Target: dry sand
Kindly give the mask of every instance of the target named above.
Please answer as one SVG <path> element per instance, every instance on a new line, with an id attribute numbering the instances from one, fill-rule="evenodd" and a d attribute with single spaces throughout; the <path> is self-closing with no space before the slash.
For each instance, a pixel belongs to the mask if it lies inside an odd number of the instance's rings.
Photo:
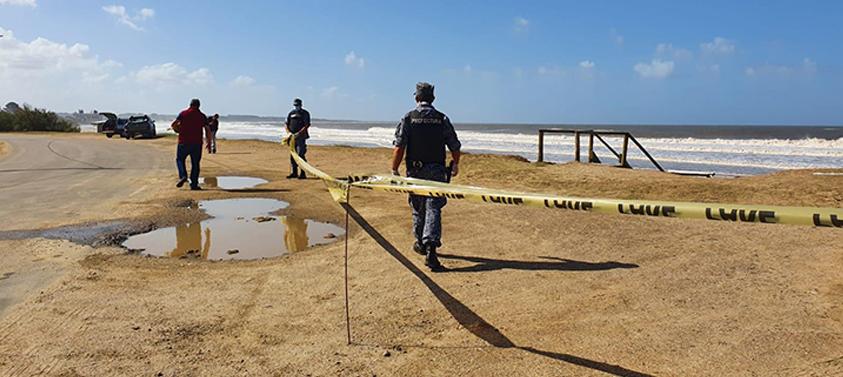
<path id="1" fill-rule="evenodd" d="M 367 229 L 353 223 L 349 239 L 352 346 L 346 346 L 343 301 L 343 244 L 337 243 L 271 260 L 244 262 L 211 262 L 137 257 L 114 245 L 94 248 L 57 240 L 0 241 L 4 261 L 0 275 L 8 281 L 34 270 L 55 268 L 62 272 L 52 284 L 38 289 L 0 316 L 0 376 L 148 375 L 183 376 L 249 375 L 380 376 L 400 375 L 553 376 L 613 375 L 628 376 L 843 376 L 843 231 L 836 229 L 630 217 L 450 202 L 445 209 L 443 262 L 451 271 L 431 275 L 411 249 L 410 218 L 405 196 L 359 191 L 353 193 L 355 216 Z M 843 207 L 843 176 L 816 176 L 805 170 L 730 180 L 696 178 L 581 164 L 536 165 L 514 157 L 467 155 L 458 183 L 529 191 L 603 197 Z M 279 144 L 250 141 L 220 141 L 220 154 L 204 157 L 205 175 L 255 175 L 271 182 L 248 192 L 155 190 L 140 202 L 118 203 L 98 220 L 128 219 L 142 227 L 169 226 L 191 215 L 180 206 L 191 200 L 228 197 L 269 197 L 290 201 L 292 214 L 342 224 L 343 213 L 318 180 L 284 181 L 289 161 Z M 389 150 L 312 146 L 307 159 L 330 174 L 385 172 Z M 174 140 L 140 141 L 171 155 Z M 172 172 L 161 172 L 153 181 L 164 187 L 172 184 Z"/>
<path id="2" fill-rule="evenodd" d="M 6 142 L 0 141 L 0 159 L 1 159 L 7 155 L 10 151 L 10 147 L 5 143 Z"/>

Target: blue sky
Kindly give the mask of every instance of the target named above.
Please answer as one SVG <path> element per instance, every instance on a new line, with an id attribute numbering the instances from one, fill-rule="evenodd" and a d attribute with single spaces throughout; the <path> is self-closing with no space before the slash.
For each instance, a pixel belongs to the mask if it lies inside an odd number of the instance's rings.
<path id="1" fill-rule="evenodd" d="M 843 124 L 843 27 L 843 1 L 553 1 L 477 3 L 454 1 L 400 2 L 350 1 L 199 1 L 120 1 L 0 0 L 0 101 L 16 100 L 67 112 L 75 109 L 175 113 L 193 97 L 201 97 L 205 111 L 227 114 L 285 114 L 293 97 L 301 97 L 316 118 L 394 120 L 413 105 L 412 92 L 415 81 L 427 80 L 437 85 L 437 106 L 457 122 L 727 124 Z"/>

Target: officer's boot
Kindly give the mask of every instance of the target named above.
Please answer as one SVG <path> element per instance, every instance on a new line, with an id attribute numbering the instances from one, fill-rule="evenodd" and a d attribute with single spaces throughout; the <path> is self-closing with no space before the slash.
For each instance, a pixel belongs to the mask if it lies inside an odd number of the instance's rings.
<path id="1" fill-rule="evenodd" d="M 305 170 L 301 170 L 300 175 L 299 173 L 298 179 L 306 179 L 307 177 L 304 171 Z"/>
<path id="2" fill-rule="evenodd" d="M 415 241 L 413 245 L 413 250 L 418 254 L 422 255 L 426 255 L 426 252 L 424 247 L 420 241 Z"/>
<path id="3" fill-rule="evenodd" d="M 297 169 L 295 169 L 291 172 L 292 173 L 285 178 L 289 179 L 294 179 L 298 177 L 298 174 Z"/>
<path id="4" fill-rule="evenodd" d="M 426 249 L 427 253 L 425 259 L 425 265 L 430 268 L 431 271 L 436 272 L 443 271 L 443 267 L 440 263 L 438 259 L 436 251 L 436 247 L 432 245 L 426 245 Z"/>

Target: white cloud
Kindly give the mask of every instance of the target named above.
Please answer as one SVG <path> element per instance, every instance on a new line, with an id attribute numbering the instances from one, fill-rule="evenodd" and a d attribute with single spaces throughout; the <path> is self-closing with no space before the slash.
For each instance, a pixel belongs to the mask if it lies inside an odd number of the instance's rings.
<path id="1" fill-rule="evenodd" d="M 189 71 L 185 68 L 177 64 L 171 62 L 162 64 L 149 66 L 145 66 L 133 74 L 135 80 L 139 83 L 161 88 L 165 86 L 182 85 L 201 85 L 208 84 L 213 82 L 213 77 L 207 68 L 200 68 L 193 71 Z"/>
<path id="2" fill-rule="evenodd" d="M 564 73 L 563 69 L 557 66 L 539 66 L 537 69 L 537 74 L 541 76 L 560 76 Z"/>
<path id="3" fill-rule="evenodd" d="M 686 60 L 692 58 L 693 54 L 689 50 L 681 48 L 675 48 L 672 44 L 668 43 L 661 43 L 656 46 L 656 55 L 661 56 L 670 57 L 674 59 L 681 60 Z"/>
<path id="4" fill-rule="evenodd" d="M 144 20 L 149 19 L 154 17 L 155 13 L 154 9 L 146 8 L 144 8 L 140 10 L 138 15 L 139 19 Z"/>
<path id="5" fill-rule="evenodd" d="M 188 84 L 197 84 L 201 85 L 208 84 L 213 82 L 213 77 L 211 74 L 209 69 L 205 68 L 200 68 L 196 70 L 187 74 L 186 78 Z"/>
<path id="6" fill-rule="evenodd" d="M 703 52 L 709 54 L 732 54 L 735 50 L 735 45 L 733 41 L 720 37 L 715 37 L 712 42 L 707 42 L 700 44 L 700 47 Z"/>
<path id="7" fill-rule="evenodd" d="M 119 66 L 117 62 L 109 61 L 101 62 L 97 56 L 91 54 L 88 45 L 78 43 L 71 45 L 55 42 L 40 37 L 30 42 L 26 42 L 16 39 L 13 31 L 0 28 L 0 32 L 3 36 L 0 40 L 0 77 L 18 78 L 25 77 L 32 78 L 45 77 L 58 74 L 69 74 L 75 78 L 97 78 L 96 82 L 107 78 L 111 69 Z"/>
<path id="8" fill-rule="evenodd" d="M 354 51 L 350 51 L 347 55 L 346 53 L 344 60 L 346 65 L 355 66 L 361 69 L 365 67 L 365 59 L 361 57 L 357 56 L 357 55 Z"/>
<path id="9" fill-rule="evenodd" d="M 673 61 L 663 61 L 659 59 L 653 59 L 649 64 L 645 63 L 638 63 L 633 68 L 635 72 L 637 72 L 640 77 L 647 79 L 665 79 L 673 73 L 675 65 Z"/>
<path id="10" fill-rule="evenodd" d="M 155 13 L 154 9 L 144 8 L 139 11 L 132 17 L 123 5 L 109 5 L 102 7 L 103 11 L 114 16 L 121 23 L 137 31 L 141 31 L 145 30 L 137 23 L 142 22 L 154 17 Z"/>
<path id="11" fill-rule="evenodd" d="M 593 61 L 589 60 L 585 60 L 578 63 L 581 68 L 588 69 L 594 68 L 595 64 Z"/>
<path id="12" fill-rule="evenodd" d="M 514 31 L 519 32 L 525 32 L 529 29 L 530 21 L 523 17 L 516 17 L 514 20 L 513 29 Z"/>
<path id="13" fill-rule="evenodd" d="M 0 0 L 0 5 L 26 6 L 34 7 L 38 6 L 36 0 Z"/>
<path id="14" fill-rule="evenodd" d="M 243 75 L 239 75 L 241 76 L 237 76 L 233 81 L 232 79 L 231 85 L 237 87 L 247 87 L 252 85 L 255 83 L 255 79 L 249 76 Z"/>
<path id="15" fill-rule="evenodd" d="M 746 76 L 753 77 L 767 76 L 768 77 L 810 77 L 817 73 L 817 66 L 816 62 L 809 58 L 804 58 L 800 64 L 791 66 L 787 65 L 780 65 L 766 64 L 758 66 L 750 67 L 745 68 L 744 72 Z"/>

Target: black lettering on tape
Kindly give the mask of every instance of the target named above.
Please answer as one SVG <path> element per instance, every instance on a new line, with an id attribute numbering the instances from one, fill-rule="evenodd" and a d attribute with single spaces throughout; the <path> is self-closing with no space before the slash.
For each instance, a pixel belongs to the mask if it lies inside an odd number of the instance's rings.
<path id="1" fill-rule="evenodd" d="M 824 222 L 821 214 L 815 213 L 813 216 L 813 222 L 815 226 L 826 227 L 836 227 L 843 228 L 843 219 L 838 218 L 838 216 L 834 214 L 829 214 L 829 222 Z"/>
<path id="2" fill-rule="evenodd" d="M 705 212 L 707 220 L 739 222 L 750 222 L 773 223 L 777 222 L 775 211 L 761 210 L 757 210 L 717 208 L 716 211 L 711 208 L 706 208 Z"/>
<path id="3" fill-rule="evenodd" d="M 549 208 L 553 208 L 573 210 L 590 211 L 593 207 L 593 203 L 584 201 L 562 200 L 557 200 L 555 199 L 551 201 L 545 198 L 545 206 Z"/>
<path id="4" fill-rule="evenodd" d="M 762 223 L 775 223 L 777 222 L 776 217 L 776 215 L 774 211 L 763 211 L 763 210 L 758 212 L 759 220 Z"/>
<path id="5" fill-rule="evenodd" d="M 464 199 L 464 195 L 463 194 L 455 193 L 439 193 L 429 192 L 428 196 L 437 197 L 441 197 L 451 199 Z"/>
<path id="6" fill-rule="evenodd" d="M 640 215 L 658 217 L 673 217 L 676 213 L 675 207 L 671 206 L 650 205 L 646 204 L 637 205 L 631 204 L 626 205 L 622 204 L 618 204 L 618 209 L 619 213 L 623 214 Z"/>
<path id="7" fill-rule="evenodd" d="M 725 221 L 737 221 L 738 219 L 738 214 L 736 209 L 732 209 L 732 210 L 727 212 L 726 209 L 720 208 L 719 210 L 720 218 Z"/>
<path id="8" fill-rule="evenodd" d="M 496 196 L 491 195 L 487 196 L 483 195 L 481 197 L 484 202 L 488 202 L 501 204 L 516 205 L 524 205 L 524 199 L 520 197 Z"/>
<path id="9" fill-rule="evenodd" d="M 664 206 L 662 212 L 663 216 L 668 217 L 675 217 L 675 216 L 677 212 L 675 207 L 673 206 Z"/>

